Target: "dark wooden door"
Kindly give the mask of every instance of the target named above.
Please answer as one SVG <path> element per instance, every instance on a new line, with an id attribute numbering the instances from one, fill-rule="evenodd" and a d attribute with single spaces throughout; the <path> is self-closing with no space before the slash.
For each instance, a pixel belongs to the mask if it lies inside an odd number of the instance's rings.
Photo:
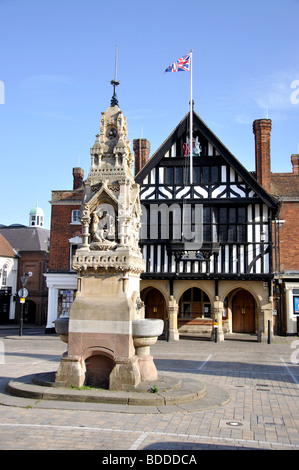
<path id="1" fill-rule="evenodd" d="M 253 296 L 249 292 L 242 290 L 235 295 L 233 299 L 232 312 L 232 320 L 233 332 L 240 333 L 249 333 L 247 334 L 255 333 L 255 304 Z"/>
<path id="2" fill-rule="evenodd" d="M 145 316 L 148 318 L 152 318 L 161 319 L 165 322 L 165 301 L 163 296 L 160 291 L 156 289 L 152 289 L 146 294 L 145 301 Z"/>
<path id="3" fill-rule="evenodd" d="M 0 324 L 4 324 L 9 322 L 9 318 L 10 302 L 10 296 L 5 294 L 6 293 L 1 293 L 0 296 Z"/>

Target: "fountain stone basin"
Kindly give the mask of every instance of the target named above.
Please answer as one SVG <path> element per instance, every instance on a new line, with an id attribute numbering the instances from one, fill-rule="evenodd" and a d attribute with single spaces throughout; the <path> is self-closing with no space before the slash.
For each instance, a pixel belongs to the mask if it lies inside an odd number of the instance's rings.
<path id="1" fill-rule="evenodd" d="M 158 379 L 158 373 L 151 354 L 150 353 L 150 346 L 154 344 L 163 331 L 164 322 L 160 319 L 146 319 L 132 320 L 132 331 L 133 341 L 135 349 L 135 353 L 138 358 L 139 369 L 140 371 L 141 381 L 153 381 Z"/>
<path id="2" fill-rule="evenodd" d="M 163 331 L 164 323 L 164 321 L 160 319 L 152 319 L 148 318 L 144 319 L 132 320 L 132 335 L 134 338 L 137 337 L 157 337 L 161 335 Z"/>
<path id="3" fill-rule="evenodd" d="M 164 324 L 163 320 L 157 319 L 141 319 L 137 320 L 132 320 L 132 331 L 133 341 L 137 356 L 145 356 L 150 354 L 150 346 L 156 343 L 157 339 L 162 333 Z"/>
<path id="4" fill-rule="evenodd" d="M 59 336 L 62 342 L 67 343 L 68 343 L 68 335 L 69 321 L 69 317 L 58 317 L 54 322 L 55 326 L 55 330 L 56 332 Z"/>

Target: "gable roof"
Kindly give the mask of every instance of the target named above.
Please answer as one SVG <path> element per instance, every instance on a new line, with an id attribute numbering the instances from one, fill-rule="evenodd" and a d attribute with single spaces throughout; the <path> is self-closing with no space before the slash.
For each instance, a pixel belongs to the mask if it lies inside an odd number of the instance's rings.
<path id="1" fill-rule="evenodd" d="M 272 209 L 277 210 L 278 206 L 277 202 L 257 181 L 254 177 L 240 162 L 224 145 L 202 120 L 193 110 L 193 126 L 216 150 L 223 158 L 235 171 L 252 189 L 262 201 Z M 135 177 L 136 182 L 140 185 L 153 168 L 157 166 L 158 164 L 176 141 L 181 138 L 184 133 L 188 130 L 189 124 L 189 114 L 188 112 L 178 125 Z"/>
<path id="2" fill-rule="evenodd" d="M 10 244 L 2 234 L 0 232 L 0 256 L 3 257 L 17 258 L 18 256 L 15 251 Z"/>
<path id="3" fill-rule="evenodd" d="M 50 232 L 49 230 L 37 227 L 16 227 L 12 226 L 4 228 L 0 227 L 0 232 L 10 244 L 14 249 L 20 252 L 29 251 L 42 251 L 49 252 L 49 242 Z"/>
<path id="4" fill-rule="evenodd" d="M 278 199 L 285 198 L 299 198 L 299 174 L 289 173 L 271 173 L 271 188 L 272 192 Z"/>

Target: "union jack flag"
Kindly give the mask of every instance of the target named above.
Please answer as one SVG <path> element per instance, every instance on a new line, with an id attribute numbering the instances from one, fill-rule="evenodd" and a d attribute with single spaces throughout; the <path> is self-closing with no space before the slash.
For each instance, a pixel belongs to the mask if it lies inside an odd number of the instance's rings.
<path id="1" fill-rule="evenodd" d="M 181 58 L 180 58 L 174 63 L 167 68 L 164 73 L 169 72 L 185 71 L 189 71 L 190 69 L 191 55 L 189 52 L 189 54 Z"/>

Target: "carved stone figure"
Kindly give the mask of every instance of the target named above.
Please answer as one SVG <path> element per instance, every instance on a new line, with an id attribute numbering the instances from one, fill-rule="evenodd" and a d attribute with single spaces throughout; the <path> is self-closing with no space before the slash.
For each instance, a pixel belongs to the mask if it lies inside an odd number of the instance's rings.
<path id="1" fill-rule="evenodd" d="M 93 213 L 92 217 L 91 230 L 91 237 L 90 250 L 103 250 L 112 249 L 116 244 L 115 217 L 101 206 L 99 206 Z"/>
<path id="2" fill-rule="evenodd" d="M 115 240 L 115 227 L 114 220 L 113 216 L 108 213 L 99 209 L 93 213 L 93 217 L 92 230 L 93 241 L 103 241 L 107 239 L 111 240 Z"/>

